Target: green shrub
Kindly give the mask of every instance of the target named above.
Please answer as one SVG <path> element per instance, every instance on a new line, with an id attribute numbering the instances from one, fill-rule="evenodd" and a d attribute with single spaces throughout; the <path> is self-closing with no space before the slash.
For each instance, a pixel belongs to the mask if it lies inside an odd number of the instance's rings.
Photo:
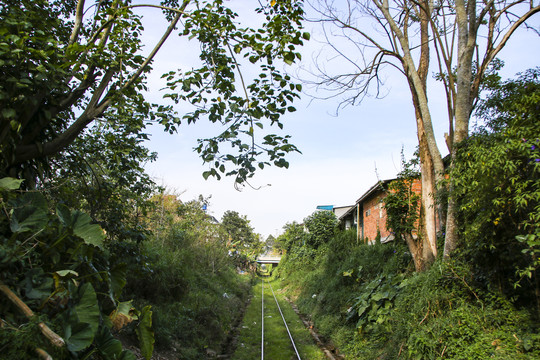
<path id="1" fill-rule="evenodd" d="M 141 253 L 148 263 L 149 272 L 128 274 L 127 293 L 136 299 L 138 307 L 151 304 L 154 313 L 153 319 L 156 343 L 156 347 L 163 350 L 176 348 L 182 359 L 199 359 L 204 357 L 207 348 L 219 351 L 236 318 L 240 315 L 249 292 L 249 276 L 241 276 L 236 273 L 233 261 L 227 254 L 227 249 L 218 241 L 200 241 L 183 233 L 179 234 L 173 226 L 168 233 L 162 233 L 159 240 L 150 240 L 142 245 Z"/>
<path id="2" fill-rule="evenodd" d="M 403 289 L 396 299 L 395 310 L 399 315 L 393 323 L 393 333 L 389 338 L 390 350 L 387 354 L 391 359 L 397 349 L 407 352 L 409 359 L 436 359 L 440 358 L 459 359 L 510 358 L 525 359 L 536 358 L 540 350 L 540 344 L 534 341 L 539 338 L 527 313 L 516 309 L 507 299 L 473 286 L 473 273 L 469 266 L 457 262 L 435 263 L 430 270 L 407 279 L 402 285 Z"/>
<path id="3" fill-rule="evenodd" d="M 315 258 L 309 259 L 290 252 L 282 260 L 277 272 L 290 296 L 294 297 L 301 311 L 311 315 L 315 325 L 321 335 L 333 341 L 338 348 L 351 359 L 466 359 L 505 358 L 528 359 L 538 358 L 540 352 L 540 337 L 534 322 L 527 311 L 519 310 L 503 295 L 478 286 L 472 267 L 461 262 L 437 262 L 426 272 L 416 273 L 406 246 L 401 243 L 365 245 L 356 243 L 355 232 L 340 232 L 319 249 Z"/>
<path id="4" fill-rule="evenodd" d="M 507 297 L 519 297 L 520 306 L 529 307 L 535 303 L 540 304 L 538 281 L 536 270 L 540 265 L 539 257 L 540 253 L 540 137 L 540 69 L 526 71 L 517 79 L 495 87 L 490 95 L 480 108 L 478 114 L 486 122 L 468 139 L 459 146 L 455 165 L 451 177 L 457 192 L 459 202 L 460 232 L 463 244 L 462 256 L 474 264 L 475 280 L 484 287 L 492 287 L 504 292 Z M 540 311 L 538 306 L 536 317 Z"/>
<path id="5" fill-rule="evenodd" d="M 304 219 L 304 225 L 308 230 L 308 234 L 306 234 L 306 244 L 314 248 L 317 248 L 331 239 L 337 229 L 338 221 L 335 215 L 332 211 L 322 210 L 324 211 L 317 211 Z"/>

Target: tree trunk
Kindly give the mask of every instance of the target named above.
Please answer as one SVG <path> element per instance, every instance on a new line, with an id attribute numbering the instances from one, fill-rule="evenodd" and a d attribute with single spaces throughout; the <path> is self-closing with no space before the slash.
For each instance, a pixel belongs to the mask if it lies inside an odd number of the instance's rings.
<path id="1" fill-rule="evenodd" d="M 423 261 L 423 257 L 422 254 L 423 250 L 421 246 L 419 247 L 415 240 L 414 239 L 411 234 L 405 234 L 404 237 L 406 241 L 407 245 L 412 256 L 415 267 L 415 270 L 418 272 L 425 270 L 426 263 Z"/>
<path id="2" fill-rule="evenodd" d="M 436 258 L 438 253 L 436 245 L 437 235 L 436 218 L 437 220 L 437 207 L 435 203 L 435 199 L 436 183 L 434 173 L 433 162 L 425 148 L 425 140 L 420 142 L 420 149 L 424 148 L 420 153 L 424 152 L 424 156 L 421 159 L 421 170 L 422 174 L 421 178 L 422 192 L 423 224 L 425 233 L 423 256 L 426 263 L 431 264 Z"/>
<path id="3" fill-rule="evenodd" d="M 472 59 L 476 42 L 476 1 L 470 1 L 466 3 L 464 0 L 456 0 L 455 6 L 456 10 L 456 17 L 458 32 L 458 65 L 456 77 L 457 89 L 455 107 L 455 116 L 454 137 L 452 143 L 451 161 L 450 170 L 452 169 L 456 153 L 456 145 L 467 138 L 472 104 L 471 93 L 472 71 Z M 448 204 L 446 224 L 446 231 L 444 251 L 444 259 L 449 258 L 458 245 L 457 201 L 454 186 L 451 184 L 449 188 L 448 197 Z"/>
<path id="4" fill-rule="evenodd" d="M 436 220 L 436 206 L 435 202 L 436 178 L 433 156 L 440 156 L 438 153 L 434 154 L 430 151 L 426 136 L 424 124 L 423 120 L 418 118 L 421 113 L 417 111 L 417 125 L 418 134 L 421 159 L 422 183 L 422 205 L 424 208 L 424 222 L 426 237 L 423 252 L 424 261 L 428 264 L 431 264 L 437 256 L 436 237 L 437 237 Z M 429 18 L 431 14 L 430 0 L 421 3 L 419 7 L 419 11 L 421 34 L 421 48 L 420 61 L 418 69 L 418 73 L 424 86 L 423 90 L 426 94 L 427 84 L 427 79 L 430 59 L 429 36 Z"/>
<path id="5" fill-rule="evenodd" d="M 435 202 L 436 180 L 436 173 L 432 154 L 429 146 L 419 98 L 418 93 L 421 92 L 427 103 L 426 89 L 427 87 L 427 79 L 430 59 L 429 38 L 429 16 L 428 18 L 429 5 L 428 1 L 424 1 L 418 10 L 421 26 L 421 51 L 419 64 L 416 72 L 420 81 L 415 84 L 412 78 L 408 76 L 408 80 L 411 91 L 415 112 L 417 127 L 417 135 L 419 143 L 419 154 L 421 167 L 422 189 L 421 212 L 422 216 L 420 217 L 421 225 L 419 235 L 422 242 L 421 252 L 422 264 L 418 267 L 415 260 L 415 266 L 419 269 L 423 269 L 434 261 L 437 256 L 436 239 L 437 234 L 436 223 L 436 206 Z M 403 64 L 407 74 L 411 73 L 410 65 L 404 61 Z M 418 84 L 421 84 L 422 88 L 418 90 Z M 441 157 L 438 153 L 434 155 Z M 414 251 L 409 247 L 411 253 Z"/>

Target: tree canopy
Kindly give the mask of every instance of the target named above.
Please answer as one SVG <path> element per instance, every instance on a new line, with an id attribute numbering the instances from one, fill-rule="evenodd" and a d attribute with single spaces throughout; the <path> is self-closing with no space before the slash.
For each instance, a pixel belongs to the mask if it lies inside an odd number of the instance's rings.
<path id="1" fill-rule="evenodd" d="M 258 240 L 253 228 L 251 227 L 250 222 L 245 215 L 241 216 L 237 211 L 227 210 L 223 215 L 221 221 L 222 226 L 228 234 L 230 241 L 240 247 L 248 247 L 253 246 L 256 241 Z"/>
<path id="2" fill-rule="evenodd" d="M 61 154 L 78 138 L 98 123 L 105 123 L 117 133 L 126 128 L 142 137 L 148 122 L 162 123 L 166 131 L 174 132 L 180 124 L 208 120 L 225 130 L 220 135 L 200 140 L 197 150 L 210 169 L 204 176 L 234 175 L 239 183 L 250 177 L 256 169 L 270 164 L 281 167 L 289 166 L 283 156 L 298 149 L 289 142 L 289 137 L 266 133 L 256 138 L 255 131 L 271 126 L 283 127 L 279 116 L 295 110 L 291 104 L 302 88 L 276 68 L 278 61 L 290 64 L 301 57 L 296 48 L 310 35 L 301 31 L 303 14 L 301 1 L 284 1 L 262 4 L 255 10 L 261 19 L 260 29 L 242 27 L 237 14 L 220 0 L 166 0 L 157 5 L 140 5 L 128 0 L 90 2 L 84 1 L 8 0 L 0 9 L 0 73 L 3 80 L 0 84 L 0 129 L 1 171 L 3 175 L 23 176 L 29 180 L 45 177 L 50 169 L 50 159 Z M 149 103 L 144 98 L 146 79 L 155 56 L 173 33 L 197 41 L 200 48 L 200 66 L 192 69 L 172 70 L 165 75 L 168 91 L 167 97 L 176 102 L 189 102 L 195 110 L 187 114 L 177 114 L 171 105 Z M 140 7 L 153 7 L 170 24 L 148 54 L 143 51 L 141 35 L 144 31 L 142 16 L 137 14 Z M 254 78 L 243 77 L 241 69 L 254 65 Z M 229 143 L 235 152 L 219 150 Z"/>
<path id="3" fill-rule="evenodd" d="M 323 210 L 321 211 L 316 211 L 304 219 L 304 224 L 307 229 L 309 234 L 306 238 L 306 243 L 314 248 L 318 248 L 321 244 L 327 243 L 334 234 L 337 228 L 338 222 L 336 215 L 331 211 Z"/>

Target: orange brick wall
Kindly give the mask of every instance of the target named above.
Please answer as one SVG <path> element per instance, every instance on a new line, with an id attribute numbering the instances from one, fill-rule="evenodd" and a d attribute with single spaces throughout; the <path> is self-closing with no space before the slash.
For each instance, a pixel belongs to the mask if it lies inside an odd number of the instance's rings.
<path id="1" fill-rule="evenodd" d="M 363 210 L 364 234 L 364 238 L 374 241 L 377 235 L 377 231 L 380 230 L 381 237 L 385 237 L 390 234 L 386 227 L 386 212 L 382 200 L 385 195 L 381 192 L 372 197 L 364 202 Z"/>
<path id="2" fill-rule="evenodd" d="M 386 227 L 386 211 L 384 208 L 384 204 L 383 200 L 386 195 L 385 192 L 380 191 L 363 202 L 363 230 L 364 238 L 366 238 L 370 241 L 374 241 L 377 235 L 378 229 L 382 238 L 389 236 L 390 232 Z M 420 180 L 414 180 L 412 189 L 416 194 L 421 194 L 421 184 Z M 368 211 L 370 215 L 367 215 Z"/>

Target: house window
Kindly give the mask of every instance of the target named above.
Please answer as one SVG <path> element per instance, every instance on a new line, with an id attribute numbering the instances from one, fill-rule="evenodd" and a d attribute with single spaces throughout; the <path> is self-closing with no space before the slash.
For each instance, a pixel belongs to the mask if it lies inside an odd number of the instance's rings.
<path id="1" fill-rule="evenodd" d="M 365 213 L 366 217 L 370 215 L 371 213 L 371 209 L 367 210 Z"/>

